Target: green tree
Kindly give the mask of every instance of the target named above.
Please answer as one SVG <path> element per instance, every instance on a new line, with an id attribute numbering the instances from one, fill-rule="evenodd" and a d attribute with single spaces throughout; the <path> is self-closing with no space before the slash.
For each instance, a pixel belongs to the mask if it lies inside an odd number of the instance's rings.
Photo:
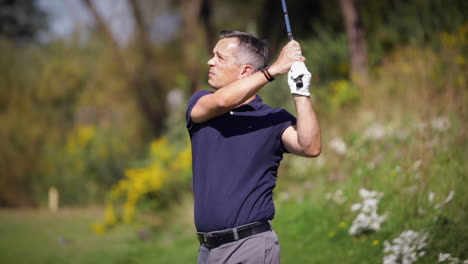
<path id="1" fill-rule="evenodd" d="M 17 41 L 26 42 L 36 39 L 38 34 L 42 30 L 46 28 L 47 18 L 46 13 L 37 6 L 37 0 L 2 0 L 0 3 L 0 36 Z"/>

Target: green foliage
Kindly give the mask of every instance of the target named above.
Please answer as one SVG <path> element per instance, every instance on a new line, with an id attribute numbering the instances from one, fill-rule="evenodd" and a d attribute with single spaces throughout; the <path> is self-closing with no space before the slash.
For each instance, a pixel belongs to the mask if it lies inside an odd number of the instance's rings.
<path id="1" fill-rule="evenodd" d="M 460 0 L 432 0 L 428 1 L 422 0 L 402 1 L 397 0 L 393 1 L 364 1 L 362 4 L 362 13 L 364 25 L 366 30 L 367 40 L 370 51 L 370 59 L 372 64 L 378 63 L 385 54 L 402 45 L 413 44 L 417 45 L 421 47 L 436 43 L 440 32 L 449 32 L 459 27 L 468 20 L 468 5 L 466 1 Z"/>
<path id="2" fill-rule="evenodd" d="M 322 104 L 330 110 L 330 111 L 335 112 L 340 109 L 349 108 L 358 104 L 360 99 L 360 90 L 349 81 L 345 80 L 339 80 L 335 81 L 331 81 L 328 86 L 324 87 L 317 91 L 317 96 L 320 101 L 326 102 L 326 104 Z"/>
<path id="3" fill-rule="evenodd" d="M 344 33 L 335 33 L 328 27 L 316 25 L 317 35 L 301 43 L 304 55 L 308 59 L 307 64 L 313 74 L 314 81 L 322 84 L 329 81 L 344 78 L 348 75 L 349 69 L 349 54 L 346 36 Z"/>
<path id="4" fill-rule="evenodd" d="M 48 131 L 48 121 L 50 116 L 41 114 L 34 99 L 35 90 L 33 85 L 39 73 L 36 60 L 28 61 L 32 57 L 37 56 L 37 51 L 32 47 L 25 47 L 22 53 L 17 52 L 17 48 L 13 42 L 2 39 L 0 43 L 0 69 L 2 73 L 2 83 L 0 87 L 0 115 L 2 122 L 0 122 L 0 143 L 2 147 L 0 151 L 1 158 L 0 187 L 0 205 L 22 205 L 31 203 L 27 194 L 29 190 L 27 183 L 33 176 L 37 175 L 41 165 L 41 156 L 37 154 L 42 150 L 44 138 L 48 132 L 52 138 L 56 131 Z"/>
<path id="5" fill-rule="evenodd" d="M 3 39 L 0 43 L 0 67 L 3 73 L 2 77 L 4 81 L 0 87 L 0 114 L 1 153 L 0 192 L 0 205 L 9 206 L 41 203 L 45 201 L 50 185 L 60 185 L 59 191 L 63 204 L 74 204 L 94 201 L 105 194 L 105 188 L 121 177 L 131 154 L 133 156 L 141 141 L 141 119 L 137 117 L 137 111 L 131 97 L 123 88 L 122 79 L 116 75 L 108 55 L 98 41 L 90 40 L 85 46 L 75 42 L 54 41 L 44 46 L 26 46 L 21 49 L 9 41 Z M 95 137 L 72 153 L 67 147 L 73 135 L 81 127 L 93 127 Z M 106 157 L 98 155 L 104 151 L 109 153 Z"/>
<path id="6" fill-rule="evenodd" d="M 181 195 L 190 190 L 191 180 L 191 152 L 190 145 L 186 143 L 181 145 L 182 149 L 177 149 L 178 142 L 170 144 L 167 138 L 164 137 L 151 142 L 147 156 L 137 162 L 140 166 L 136 168 L 130 168 L 125 170 L 125 178 L 117 182 L 110 191 L 107 202 L 104 223 L 97 223 L 92 226 L 93 230 L 99 234 L 105 233 L 108 229 L 113 227 L 120 222 L 128 223 L 132 223 L 138 211 L 161 209 L 166 208 L 180 199 Z"/>
<path id="7" fill-rule="evenodd" d="M 49 186 L 56 186 L 60 192 L 60 198 L 62 203 L 68 205 L 84 204 L 91 203 L 95 201 L 103 200 L 105 193 L 101 188 L 106 188 L 122 177 L 123 171 L 128 162 L 128 156 L 129 146 L 123 143 L 125 138 L 109 128 L 97 127 L 93 125 L 78 125 L 68 133 L 64 146 L 48 147 L 46 151 L 47 163 L 42 180 L 36 183 L 38 188 L 47 190 Z"/>
<path id="8" fill-rule="evenodd" d="M 44 29 L 47 21 L 46 13 L 38 7 L 37 1 L 33 0 L 18 0 L 14 1 L 4 1 L 0 2 L 0 36 L 9 39 L 17 41 L 29 41 L 35 39 L 39 35 L 40 31 Z"/>

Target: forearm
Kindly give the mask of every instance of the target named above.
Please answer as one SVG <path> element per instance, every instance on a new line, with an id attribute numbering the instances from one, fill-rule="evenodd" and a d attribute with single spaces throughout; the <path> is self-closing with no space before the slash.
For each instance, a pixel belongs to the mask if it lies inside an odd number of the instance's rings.
<path id="1" fill-rule="evenodd" d="M 297 143 L 302 150 L 312 156 L 316 156 L 320 154 L 321 150 L 321 137 L 320 128 L 314 111 L 311 104 L 309 97 L 296 95 L 293 95 L 293 97 L 296 109 L 297 121 L 296 127 L 297 135 Z"/>
<path id="2" fill-rule="evenodd" d="M 257 72 L 253 74 L 244 78 L 239 79 L 218 90 L 214 93 L 215 99 L 219 107 L 222 107 L 230 110 L 240 105 L 253 96 L 267 83 L 265 76 L 261 72 Z"/>

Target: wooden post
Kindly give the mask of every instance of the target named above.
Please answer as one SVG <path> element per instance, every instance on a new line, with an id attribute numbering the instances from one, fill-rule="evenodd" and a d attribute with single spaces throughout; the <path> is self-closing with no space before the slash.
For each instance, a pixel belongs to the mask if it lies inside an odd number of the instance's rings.
<path id="1" fill-rule="evenodd" d="M 56 187 L 52 186 L 49 189 L 49 210 L 54 213 L 55 213 L 58 211 L 59 205 L 59 193 Z"/>

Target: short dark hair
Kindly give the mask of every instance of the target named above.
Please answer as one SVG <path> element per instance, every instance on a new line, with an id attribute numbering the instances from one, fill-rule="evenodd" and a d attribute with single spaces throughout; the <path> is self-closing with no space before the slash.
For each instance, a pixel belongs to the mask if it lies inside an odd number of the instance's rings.
<path id="1" fill-rule="evenodd" d="M 237 38 L 239 41 L 239 45 L 238 54 L 236 54 L 237 58 L 241 64 L 247 64 L 252 66 L 254 72 L 258 71 L 266 67 L 268 63 L 268 53 L 267 42 L 251 34 L 243 32 L 237 31 L 223 30 L 220 34 L 220 39 L 229 38 Z"/>

